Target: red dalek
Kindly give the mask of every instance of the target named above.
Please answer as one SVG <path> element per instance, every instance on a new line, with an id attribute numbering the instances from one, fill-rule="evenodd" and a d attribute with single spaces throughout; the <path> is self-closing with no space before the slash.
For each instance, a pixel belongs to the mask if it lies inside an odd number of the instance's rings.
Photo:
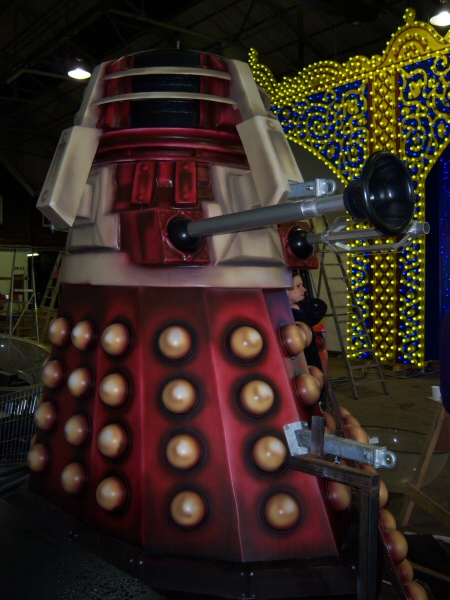
<path id="1" fill-rule="evenodd" d="M 57 228 L 70 228 L 61 276 L 62 294 L 58 316 L 50 325 L 51 356 L 43 371 L 45 393 L 36 414 L 38 435 L 29 455 L 32 490 L 89 526 L 140 550 L 148 581 L 157 588 L 251 598 L 251 584 L 258 572 L 259 598 L 287 595 L 279 582 L 281 570 L 297 590 L 307 561 L 310 592 L 327 594 L 327 586 L 310 575 L 316 566 L 341 569 L 340 552 L 348 530 L 348 494 L 340 484 L 291 469 L 283 425 L 320 416 L 321 373 L 310 374 L 302 353 L 307 337 L 294 323 L 284 288 L 291 286 L 290 268 L 306 263 L 293 252 L 292 233 L 305 242 L 297 226 L 249 229 L 245 224 L 216 236 L 190 232 L 197 221 L 249 211 L 276 210 L 290 197 L 290 182 L 303 182 L 278 121 L 267 112 L 264 96 L 254 83 L 248 64 L 188 51 L 142 52 L 103 64 L 95 71 L 72 129 L 63 133 L 37 206 Z M 216 583 L 207 583 L 206 572 L 216 574 Z M 279 583 L 270 584 L 269 572 Z"/>

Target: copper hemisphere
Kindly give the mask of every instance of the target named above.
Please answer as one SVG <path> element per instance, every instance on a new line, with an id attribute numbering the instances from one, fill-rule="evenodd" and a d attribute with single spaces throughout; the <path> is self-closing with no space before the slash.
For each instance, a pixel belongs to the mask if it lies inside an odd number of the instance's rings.
<path id="1" fill-rule="evenodd" d="M 287 354 L 292 357 L 296 356 L 305 349 L 307 339 L 305 334 L 301 328 L 294 324 L 288 324 L 280 327 L 280 336 L 282 344 Z"/>
<path id="2" fill-rule="evenodd" d="M 164 387 L 162 393 L 162 402 L 165 408 L 172 413 L 177 414 L 184 414 L 193 409 L 197 401 L 197 392 L 193 384 L 188 380 L 179 378 L 169 381 Z"/>
<path id="3" fill-rule="evenodd" d="M 242 407 L 249 413 L 256 416 L 264 415 L 274 406 L 275 396 L 273 389 L 268 383 L 262 380 L 253 380 L 246 383 L 241 389 L 239 395 L 239 400 Z"/>
<path id="4" fill-rule="evenodd" d="M 263 515 L 266 522 L 272 529 L 282 532 L 288 531 L 292 529 L 298 524 L 301 514 L 300 506 L 297 500 L 289 494 L 284 492 L 280 492 L 269 497 L 265 503 L 263 511 Z"/>
<path id="5" fill-rule="evenodd" d="M 96 492 L 96 499 L 99 505 L 105 510 L 109 512 L 116 512 L 121 510 L 125 506 L 127 499 L 127 492 L 126 485 L 120 477 L 112 475 L 102 480 L 98 486 Z"/>
<path id="6" fill-rule="evenodd" d="M 170 513 L 174 521 L 180 526 L 186 528 L 191 528 L 200 525 L 206 516 L 207 510 L 206 502 L 200 494 L 192 490 L 184 490 L 176 495 L 173 499 L 170 506 Z"/>
<path id="7" fill-rule="evenodd" d="M 56 346 L 61 347 L 65 345 L 69 339 L 70 335 L 70 324 L 69 320 L 63 317 L 56 317 L 50 322 L 48 330 L 48 336 L 51 343 Z"/>
<path id="8" fill-rule="evenodd" d="M 48 431 L 53 429 L 55 425 L 57 416 L 57 412 L 56 407 L 54 403 L 50 401 L 45 401 L 40 404 L 36 409 L 34 415 L 34 419 L 37 426 L 41 429 Z"/>
<path id="9" fill-rule="evenodd" d="M 82 492 L 86 483 L 86 473 L 82 464 L 78 462 L 73 462 L 65 466 L 61 474 L 61 485 L 65 491 L 71 494 L 78 494 Z"/>
<path id="10" fill-rule="evenodd" d="M 175 325 L 165 328 L 160 334 L 158 338 L 158 347 L 162 355 L 169 360 L 182 360 L 190 353 L 193 346 L 193 339 L 191 333 L 185 328 L 181 326 Z"/>
<path id="11" fill-rule="evenodd" d="M 88 441 L 90 430 L 89 422 L 86 416 L 82 414 L 75 414 L 67 420 L 64 426 L 64 434 L 66 441 L 75 446 L 79 446 L 83 445 Z"/>
<path id="12" fill-rule="evenodd" d="M 235 329 L 231 334 L 229 340 L 229 346 L 232 353 L 237 359 L 247 361 L 256 359 L 261 354 L 264 344 L 263 339 L 259 331 L 253 327 L 249 326 L 242 326 Z"/>
<path id="13" fill-rule="evenodd" d="M 202 447 L 197 437 L 188 433 L 184 433 L 173 436 L 169 441 L 166 447 L 165 453 L 169 464 L 175 468 L 182 470 L 187 470 L 196 466 L 199 462 L 202 456 Z"/>
<path id="14" fill-rule="evenodd" d="M 251 452 L 252 459 L 257 467 L 266 472 L 272 472 L 276 471 L 282 467 L 286 460 L 287 454 L 286 448 L 283 442 L 275 436 L 268 435 L 260 438 L 253 445 Z"/>
<path id="15" fill-rule="evenodd" d="M 27 457 L 27 464 L 30 469 L 35 472 L 42 472 L 46 470 L 49 464 L 50 458 L 50 454 L 48 449 L 46 445 L 42 443 L 38 443 L 33 446 L 29 451 Z"/>
<path id="16" fill-rule="evenodd" d="M 57 388 L 61 385 L 64 373 L 63 368 L 62 362 L 56 359 L 47 361 L 42 370 L 42 380 L 44 384 L 48 387 L 53 389 Z"/>
<path id="17" fill-rule="evenodd" d="M 104 330 L 101 337 L 101 345 L 106 353 L 111 356 L 121 356 L 125 354 L 129 348 L 131 341 L 131 335 L 128 327 L 122 323 L 113 323 Z"/>
<path id="18" fill-rule="evenodd" d="M 99 394 L 102 401 L 107 406 L 115 408 L 122 407 L 127 401 L 129 393 L 129 383 L 126 377 L 121 373 L 111 373 L 103 378 L 99 386 Z"/>
<path id="19" fill-rule="evenodd" d="M 71 340 L 73 344 L 78 350 L 82 351 L 86 351 L 90 349 L 94 343 L 95 339 L 95 329 L 94 325 L 91 321 L 87 320 L 82 320 L 75 325 L 71 333 Z"/>
<path id="20" fill-rule="evenodd" d="M 109 458 L 119 458 L 124 455 L 127 449 L 129 441 L 127 432 L 121 424 L 117 423 L 111 423 L 102 428 L 98 435 L 97 444 L 100 452 L 105 456 Z"/>

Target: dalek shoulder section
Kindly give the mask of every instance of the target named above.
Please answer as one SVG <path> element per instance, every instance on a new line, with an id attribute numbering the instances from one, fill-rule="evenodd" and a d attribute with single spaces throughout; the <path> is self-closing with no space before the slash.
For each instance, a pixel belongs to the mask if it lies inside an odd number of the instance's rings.
<path id="1" fill-rule="evenodd" d="M 74 121 L 75 125 L 86 127 L 97 127 L 100 109 L 99 108 L 98 101 L 103 97 L 104 83 L 104 78 L 106 70 L 111 63 L 105 62 L 95 68 L 93 72 L 83 96 L 83 100 L 80 109 L 76 115 Z"/>
<path id="2" fill-rule="evenodd" d="M 37 207 L 56 228 L 63 230 L 72 227 L 79 212 L 85 215 L 87 202 L 85 197 L 89 196 L 90 186 L 87 182 L 98 147 L 102 130 L 96 127 L 100 112 L 96 103 L 103 93 L 103 78 L 108 63 L 104 63 L 95 69 L 84 94 L 82 105 L 74 120 L 74 126 L 63 131 L 59 141 L 42 189 L 38 202 Z"/>
<path id="3" fill-rule="evenodd" d="M 98 129 L 90 127 L 75 126 L 63 131 L 37 203 L 37 207 L 52 224 L 58 229 L 66 229 L 72 226 L 81 205 L 87 181 L 98 145 L 101 133 Z"/>

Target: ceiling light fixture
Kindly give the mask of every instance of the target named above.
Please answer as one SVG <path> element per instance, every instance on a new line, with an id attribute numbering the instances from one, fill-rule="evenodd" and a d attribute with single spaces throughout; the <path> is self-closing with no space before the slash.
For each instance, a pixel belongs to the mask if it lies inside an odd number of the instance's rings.
<path id="1" fill-rule="evenodd" d="M 450 6 L 448 0 L 440 0 L 440 6 L 436 10 L 435 14 L 430 18 L 430 23 L 434 26 L 442 27 L 446 27 L 450 25 Z"/>
<path id="2" fill-rule="evenodd" d="M 77 58 L 75 62 L 68 71 L 68 75 L 72 78 L 80 80 L 86 79 L 91 77 L 91 73 L 85 64 L 82 60 Z"/>

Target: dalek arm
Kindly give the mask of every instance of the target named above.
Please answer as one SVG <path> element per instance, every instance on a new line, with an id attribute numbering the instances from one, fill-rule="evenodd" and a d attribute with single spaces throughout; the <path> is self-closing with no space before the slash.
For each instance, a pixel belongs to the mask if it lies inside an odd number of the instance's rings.
<path id="1" fill-rule="evenodd" d="M 388 152 L 381 151 L 372 154 L 364 167 L 361 178 L 353 181 L 346 188 L 343 195 L 308 199 L 284 203 L 202 220 L 192 221 L 177 219 L 173 221 L 169 234 L 174 245 L 182 250 L 192 251 L 202 236 L 210 236 L 262 227 L 270 225 L 308 219 L 335 211 L 347 210 L 355 221 L 370 221 L 375 228 L 368 230 L 368 238 L 394 236 L 407 233 L 399 244 L 403 246 L 430 230 L 428 224 L 412 222 L 415 199 L 413 185 L 405 166 L 398 157 Z M 287 241 L 294 254 L 304 260 L 313 253 L 313 243 L 328 243 L 328 235 L 315 236 L 300 228 L 293 226 L 288 233 Z M 343 241 L 364 236 L 360 232 L 346 231 L 339 234 L 337 240 Z M 292 192 L 289 197 L 294 201 L 295 197 Z M 304 198 L 304 189 L 300 190 Z"/>

